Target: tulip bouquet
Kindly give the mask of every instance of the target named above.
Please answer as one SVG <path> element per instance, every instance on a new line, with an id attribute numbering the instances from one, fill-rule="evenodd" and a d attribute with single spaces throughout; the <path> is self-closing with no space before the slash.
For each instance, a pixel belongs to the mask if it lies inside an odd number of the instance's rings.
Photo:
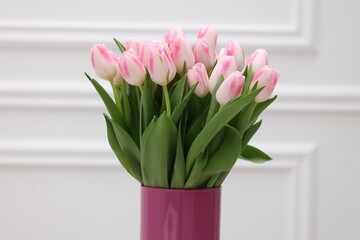
<path id="1" fill-rule="evenodd" d="M 270 98 L 279 76 L 279 72 L 268 65 L 268 55 L 265 49 L 259 49 L 252 53 L 245 64 L 244 52 L 240 44 L 234 40 L 227 41 L 226 47 L 216 53 L 217 33 L 211 26 L 199 30 L 194 46 L 190 45 L 181 29 L 174 29 L 166 33 L 163 41 L 148 42 L 131 39 L 124 45 L 114 38 L 116 44 L 121 52 L 121 56 L 117 56 L 103 44 L 95 44 L 91 50 L 91 62 L 96 75 L 105 80 L 109 80 L 113 91 L 113 97 L 95 80 L 86 74 L 101 97 L 109 113 L 104 115 L 106 120 L 108 141 L 113 151 L 127 172 L 143 185 L 148 187 L 188 189 L 217 187 L 221 185 L 238 158 L 258 163 L 271 160 L 269 156 L 260 150 L 248 144 L 263 122 L 257 118 L 277 97 Z"/>

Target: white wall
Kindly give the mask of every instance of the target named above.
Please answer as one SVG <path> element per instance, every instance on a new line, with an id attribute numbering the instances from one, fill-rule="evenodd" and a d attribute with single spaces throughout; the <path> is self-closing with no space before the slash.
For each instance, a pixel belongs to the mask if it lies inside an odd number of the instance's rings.
<path id="1" fill-rule="evenodd" d="M 238 39 L 243 45 L 248 56 L 257 46 L 269 49 L 271 64 L 282 72 L 278 88 L 278 101 L 266 112 L 262 128 L 253 143 L 261 146 L 276 158 L 270 164 L 254 165 L 239 161 L 223 187 L 222 239 L 333 240 L 345 239 L 350 240 L 360 239 L 360 160 L 358 154 L 360 127 L 360 60 L 360 33 L 358 29 L 360 4 L 354 1 L 294 0 L 281 0 L 225 1 L 220 2 L 182 0 L 176 3 L 160 0 L 140 2 L 145 7 L 139 8 L 140 1 L 124 1 L 105 0 L 98 2 L 64 0 L 60 1 L 2 1 L 0 5 L 0 240 L 115 239 L 139 239 L 139 186 L 122 169 L 112 154 L 106 142 L 105 124 L 101 114 L 104 110 L 101 101 L 83 75 L 84 70 L 90 72 L 89 49 L 93 43 L 104 42 L 110 44 L 113 35 L 122 40 L 133 36 L 143 39 L 161 38 L 164 31 L 174 26 L 183 27 L 190 38 L 195 36 L 198 26 L 212 24 L 219 30 L 220 45 L 232 38 Z"/>

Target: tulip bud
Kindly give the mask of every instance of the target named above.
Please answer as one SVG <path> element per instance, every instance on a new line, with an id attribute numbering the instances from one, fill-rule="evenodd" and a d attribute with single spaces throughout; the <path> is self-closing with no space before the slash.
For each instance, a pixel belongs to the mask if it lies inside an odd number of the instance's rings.
<path id="1" fill-rule="evenodd" d="M 218 35 L 216 30 L 212 27 L 203 27 L 205 28 L 200 28 L 198 33 L 197 35 L 197 39 L 200 39 L 205 38 L 208 42 L 210 46 L 214 51 L 216 50 L 217 38 Z"/>
<path id="2" fill-rule="evenodd" d="M 166 42 L 169 46 L 170 48 L 173 44 L 173 43 L 178 36 L 185 37 L 185 35 L 182 29 L 178 28 L 174 28 L 172 29 L 168 32 L 164 34 L 164 38 L 165 44 Z"/>
<path id="3" fill-rule="evenodd" d="M 226 56 L 226 49 L 225 48 L 221 48 L 217 57 L 218 61 L 219 60 L 224 56 Z"/>
<path id="4" fill-rule="evenodd" d="M 125 51 L 121 57 L 120 56 L 119 62 L 120 72 L 124 79 L 131 85 L 137 86 L 141 86 L 144 82 L 145 80 L 146 72 L 145 68 L 134 51 L 131 49 L 126 51 Z"/>
<path id="5" fill-rule="evenodd" d="M 148 67 L 148 63 L 149 55 L 152 45 L 152 43 L 150 42 L 143 42 L 145 43 L 141 44 L 139 51 L 139 58 L 145 67 Z"/>
<path id="6" fill-rule="evenodd" d="M 120 62 L 120 58 L 117 56 L 112 52 L 111 51 L 113 59 L 117 68 L 117 72 L 113 79 L 114 84 L 118 86 L 122 84 L 123 80 L 124 80 L 120 72 L 120 66 L 119 68 Z"/>
<path id="7" fill-rule="evenodd" d="M 176 72 L 176 68 L 171 55 L 170 56 L 170 51 L 167 45 L 159 43 L 152 45 L 149 55 L 148 64 L 148 70 L 151 77 L 152 81 L 160 85 L 165 86 L 171 81 L 172 81 L 175 76 Z"/>
<path id="8" fill-rule="evenodd" d="M 194 49 L 195 62 L 199 63 L 200 62 L 204 64 L 205 66 L 207 71 L 209 71 L 213 68 L 216 58 L 216 52 L 212 49 L 206 39 L 199 39 L 195 42 Z"/>
<path id="9" fill-rule="evenodd" d="M 216 98 L 220 105 L 223 106 L 233 99 L 234 99 L 239 96 L 240 96 L 245 83 L 245 78 L 240 71 L 235 71 L 230 74 L 224 81 L 220 86 L 217 92 L 216 93 Z"/>
<path id="10" fill-rule="evenodd" d="M 279 76 L 279 72 L 268 65 L 261 67 L 257 72 L 256 72 L 254 76 L 250 87 L 253 88 L 253 87 L 257 81 L 257 88 L 263 87 L 264 85 L 264 89 L 256 96 L 255 101 L 257 103 L 265 101 L 270 97 L 277 83 Z"/>
<path id="11" fill-rule="evenodd" d="M 114 84 L 118 86 L 122 84 L 123 80 L 124 80 L 120 72 L 120 70 L 119 70 L 113 79 Z"/>
<path id="12" fill-rule="evenodd" d="M 196 63 L 192 68 L 188 70 L 187 75 L 187 79 L 190 87 L 191 87 L 195 84 L 198 83 L 198 84 L 194 92 L 198 97 L 205 97 L 208 93 L 208 84 L 209 80 L 208 78 L 207 71 L 204 64 L 202 63 Z"/>
<path id="13" fill-rule="evenodd" d="M 112 81 L 118 71 L 118 67 L 114 60 L 114 56 L 115 54 L 111 51 L 103 44 L 96 44 L 91 48 L 91 52 L 90 55 L 93 68 L 97 76 L 106 80 Z"/>
<path id="14" fill-rule="evenodd" d="M 139 40 L 131 38 L 132 39 L 128 39 L 126 43 L 126 50 L 128 50 L 133 49 L 138 56 L 140 49 L 140 48 L 142 44 Z"/>
<path id="15" fill-rule="evenodd" d="M 222 75 L 223 76 L 225 80 L 232 72 L 236 71 L 237 67 L 236 68 L 235 58 L 232 56 L 224 56 L 224 57 L 219 60 L 219 61 L 215 66 L 210 77 L 209 84 L 209 89 L 210 93 L 213 93 L 217 84 L 217 83 Z"/>
<path id="16" fill-rule="evenodd" d="M 266 50 L 264 49 L 257 49 L 252 53 L 247 61 L 247 65 L 249 68 L 251 64 L 252 68 L 252 71 L 254 75 L 262 66 L 268 65 L 268 54 Z"/>
<path id="17" fill-rule="evenodd" d="M 186 65 L 186 70 L 190 69 L 195 63 L 195 59 L 194 54 L 189 43 L 188 42 L 184 37 L 180 36 L 178 36 L 174 41 L 171 47 L 173 60 L 175 64 L 176 67 L 176 71 L 180 74 L 182 74 L 183 70 L 184 62 Z"/>
<path id="18" fill-rule="evenodd" d="M 240 72 L 243 68 L 244 66 L 244 52 L 239 42 L 234 40 L 229 40 L 227 43 L 224 54 L 228 56 L 234 56 L 237 67 L 237 68 Z"/>

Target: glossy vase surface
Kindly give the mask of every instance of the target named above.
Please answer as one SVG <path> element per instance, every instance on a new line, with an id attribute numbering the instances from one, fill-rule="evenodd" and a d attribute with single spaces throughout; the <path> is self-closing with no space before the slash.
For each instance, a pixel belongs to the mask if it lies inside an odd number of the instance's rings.
<path id="1" fill-rule="evenodd" d="M 179 189 L 166 189 L 145 187 L 141 186 L 141 231 L 140 235 L 141 240 L 220 240 L 220 217 L 221 195 L 221 188 L 185 190 Z"/>

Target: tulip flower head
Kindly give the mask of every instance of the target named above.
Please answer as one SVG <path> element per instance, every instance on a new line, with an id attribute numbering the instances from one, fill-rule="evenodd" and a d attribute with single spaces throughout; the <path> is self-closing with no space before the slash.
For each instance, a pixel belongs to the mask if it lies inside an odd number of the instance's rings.
<path id="1" fill-rule="evenodd" d="M 219 60 L 224 56 L 226 56 L 226 49 L 225 48 L 221 48 L 217 57 L 218 61 Z"/>
<path id="2" fill-rule="evenodd" d="M 132 38 L 131 38 L 127 40 L 126 45 L 126 50 L 128 50 L 133 49 L 138 56 L 142 43 L 142 42 L 136 39 Z"/>
<path id="3" fill-rule="evenodd" d="M 178 36 L 173 42 L 171 48 L 171 52 L 174 63 L 176 67 L 176 71 L 180 74 L 182 75 L 184 63 L 186 66 L 186 70 L 190 69 L 195 63 L 195 59 L 194 54 L 189 43 L 188 42 L 183 36 Z"/>
<path id="4" fill-rule="evenodd" d="M 120 56 L 119 62 L 120 72 L 123 78 L 131 85 L 137 86 L 141 86 L 144 82 L 145 81 L 146 71 L 144 66 L 136 54 L 134 50 L 130 49 L 130 50 L 125 51 L 121 57 Z"/>
<path id="5" fill-rule="evenodd" d="M 195 42 L 194 49 L 195 62 L 198 63 L 200 62 L 204 64 L 206 68 L 207 71 L 210 71 L 213 67 L 216 60 L 216 51 L 213 50 L 206 39 L 202 38 L 203 39 L 199 39 Z"/>
<path id="6" fill-rule="evenodd" d="M 165 86 L 171 81 L 172 81 L 175 76 L 176 72 L 176 67 L 173 60 L 169 49 L 167 45 L 165 44 L 157 43 L 159 44 L 153 44 L 150 51 L 148 61 L 148 70 L 152 80 L 157 84 L 164 86 Z"/>
<path id="7" fill-rule="evenodd" d="M 234 99 L 241 95 L 241 93 L 245 83 L 245 78 L 240 71 L 235 71 L 228 76 L 220 86 L 216 93 L 216 98 L 220 105 L 223 106 L 233 99 Z"/>
<path id="8" fill-rule="evenodd" d="M 208 84 L 209 80 L 208 78 L 207 71 L 204 64 L 202 63 L 196 63 L 192 68 L 188 70 L 187 74 L 187 78 L 189 86 L 191 87 L 195 84 L 198 83 L 198 84 L 194 92 L 198 97 L 205 97 L 208 93 L 209 92 L 208 88 Z"/>
<path id="9" fill-rule="evenodd" d="M 182 36 L 180 37 L 185 37 L 185 35 L 182 29 L 180 28 L 174 28 L 172 29 L 168 32 L 164 34 L 164 38 L 165 44 L 166 42 L 169 46 L 170 48 L 173 44 L 173 43 L 177 37 Z"/>
<path id="10" fill-rule="evenodd" d="M 216 50 L 217 40 L 218 35 L 216 29 L 212 27 L 203 27 L 205 28 L 200 28 L 197 35 L 197 39 L 201 39 L 203 38 L 207 40 L 210 46 L 213 50 Z"/>
<path id="11" fill-rule="evenodd" d="M 91 48 L 90 59 L 91 57 L 92 66 L 94 70 L 96 75 L 103 79 L 107 80 L 112 81 L 117 74 L 118 72 L 118 66 L 115 60 L 116 55 L 103 44 L 96 44 Z"/>
<path id="12" fill-rule="evenodd" d="M 240 72 L 243 69 L 244 65 L 244 53 L 243 49 L 238 41 L 233 40 L 229 40 L 227 43 L 225 50 L 225 55 L 230 56 L 234 56 L 236 62 L 237 68 Z"/>
<path id="13" fill-rule="evenodd" d="M 219 61 L 215 66 L 210 77 L 209 84 L 209 89 L 210 93 L 213 93 L 220 78 L 222 76 L 223 76 L 225 80 L 232 72 L 236 71 L 237 68 L 234 56 L 224 56 L 224 57 L 219 60 Z"/>
<path id="14" fill-rule="evenodd" d="M 95 79 L 85 72 L 86 77 L 98 93 L 105 104 L 108 114 L 104 114 L 110 147 L 126 170 L 132 176 L 145 188 L 174 189 L 182 189 L 217 188 L 221 186 L 227 174 L 240 155 L 238 153 L 241 149 L 241 157 L 252 162 L 266 162 L 272 158 L 259 149 L 248 144 L 254 134 L 261 126 L 260 115 L 276 98 L 269 99 L 279 78 L 279 72 L 268 65 L 268 55 L 265 49 L 257 49 L 245 63 L 243 47 L 235 40 L 229 40 L 218 53 L 216 47 L 218 34 L 213 27 L 206 27 L 199 30 L 193 45 L 190 45 L 182 30 L 177 27 L 165 33 L 161 41 L 144 41 L 131 38 L 124 44 L 114 38 L 115 43 L 122 54 L 118 57 L 104 45 L 98 44 L 91 48 L 91 61 L 96 74 L 100 77 L 111 81 L 112 95 Z M 204 183 L 204 179 L 199 174 L 199 166 L 209 180 Z"/>
<path id="15" fill-rule="evenodd" d="M 251 64 L 251 66 L 253 74 L 254 74 L 262 67 L 266 65 L 268 65 L 268 52 L 264 49 L 257 49 L 251 54 L 247 61 L 247 65 L 249 68 Z"/>
<path id="16" fill-rule="evenodd" d="M 255 74 L 252 81 L 250 87 L 253 88 L 256 82 L 257 84 L 257 88 L 264 87 L 264 89 L 256 96 L 255 101 L 257 103 L 265 101 L 270 97 L 277 83 L 279 76 L 279 72 L 271 67 L 267 65 L 259 69 Z"/>

